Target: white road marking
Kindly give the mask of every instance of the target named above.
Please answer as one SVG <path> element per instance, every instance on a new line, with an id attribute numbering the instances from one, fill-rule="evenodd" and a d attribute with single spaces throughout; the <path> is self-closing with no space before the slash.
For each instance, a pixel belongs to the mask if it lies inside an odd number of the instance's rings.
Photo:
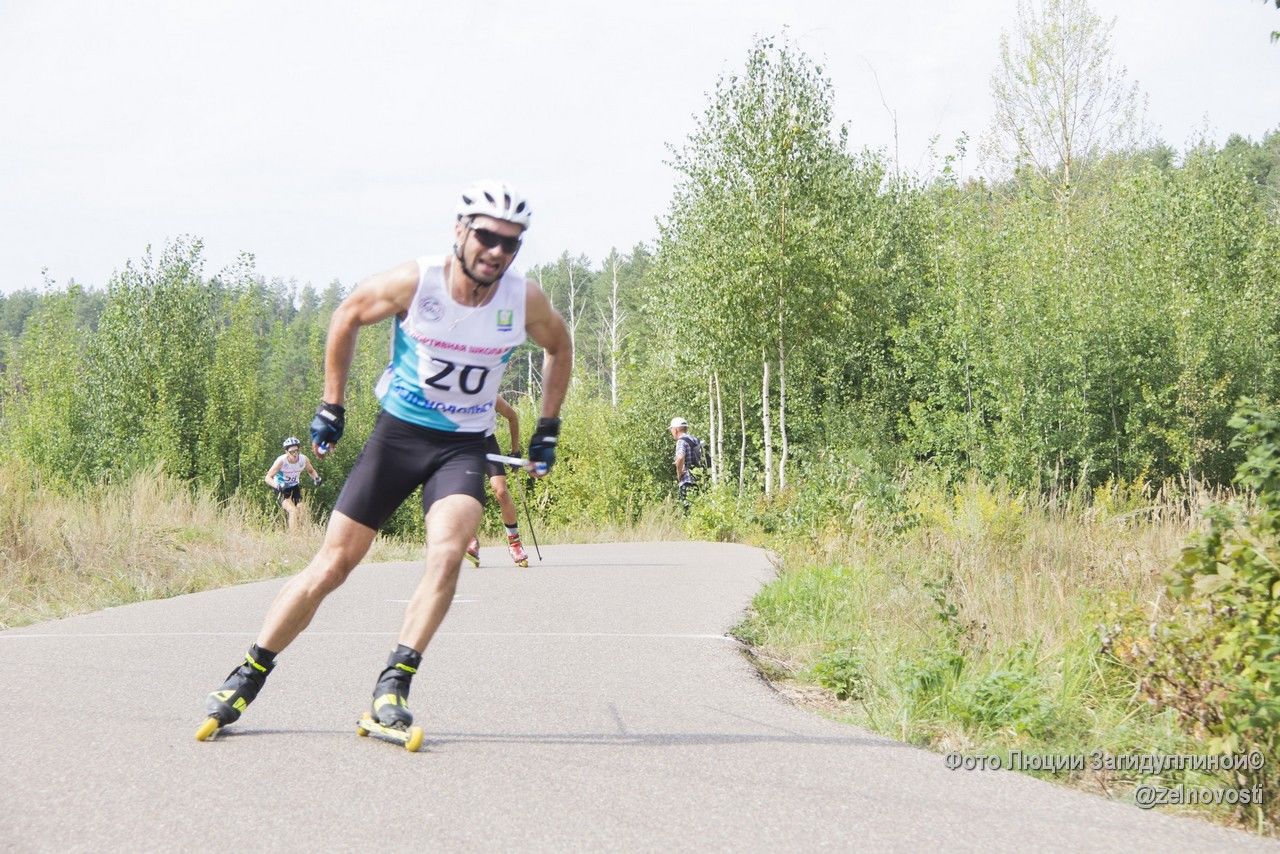
<path id="1" fill-rule="evenodd" d="M 440 631 L 435 636 L 482 637 L 536 637 L 559 638 L 621 638 L 714 640 L 738 643 L 737 639 L 726 635 L 689 633 L 620 633 L 598 632 L 458 632 Z M 257 631 L 235 632 L 127 632 L 105 633 L 0 633 L 0 640 L 41 639 L 130 638 L 183 637 L 252 637 L 257 635 Z M 307 631 L 304 636 L 371 636 L 376 637 L 394 635 L 394 630 L 382 631 Z"/>

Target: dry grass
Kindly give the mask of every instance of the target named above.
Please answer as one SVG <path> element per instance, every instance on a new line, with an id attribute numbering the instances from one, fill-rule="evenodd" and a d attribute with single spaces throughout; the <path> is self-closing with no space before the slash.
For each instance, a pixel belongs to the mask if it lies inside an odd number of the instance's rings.
<path id="1" fill-rule="evenodd" d="M 1099 490 L 1089 502 L 1029 496 L 973 480 L 953 491 L 916 486 L 907 494 L 915 523 L 899 533 L 867 511 L 783 550 L 783 587 L 788 575 L 820 573 L 802 593 L 817 596 L 816 607 L 787 608 L 778 641 L 794 656 L 798 647 L 814 649 L 868 625 L 899 626 L 891 636 L 915 629 L 926 631 L 937 622 L 938 594 L 957 608 L 957 618 L 987 646 L 1001 649 L 1028 640 L 1043 649 L 1058 649 L 1070 642 L 1090 606 L 1107 597 L 1124 596 L 1133 601 L 1154 603 L 1161 593 L 1163 576 L 1173 564 L 1205 507 L 1222 496 L 1199 489 L 1148 491 L 1138 487 Z"/>
<path id="2" fill-rule="evenodd" d="M 1082 622 L 1103 599 L 1156 603 L 1164 580 L 1206 507 L 1221 495 L 1194 486 L 1184 489 L 1165 488 L 1154 494 L 1142 487 L 1100 489 L 1089 502 L 1051 497 L 1032 498 L 971 480 L 946 500 L 932 494 L 916 504 L 925 522 L 901 541 L 900 560 L 933 567 L 952 574 L 949 594 L 962 622 L 972 627 L 992 648 L 1006 648 L 1019 642 L 1033 641 L 1043 650 L 1062 650 L 1085 626 Z"/>
<path id="3" fill-rule="evenodd" d="M 140 475 L 120 484 L 102 485 L 77 493 L 44 485 L 32 470 L 10 459 L 0 471 L 0 629 L 131 602 L 166 597 L 287 574 L 300 570 L 320 546 L 324 530 L 304 515 L 294 534 L 285 531 L 282 515 L 265 515 L 241 501 L 220 502 L 156 471 Z M 369 557 L 375 560 L 405 559 L 419 553 L 421 548 L 379 539 Z"/>
<path id="4" fill-rule="evenodd" d="M 324 529 L 304 514 L 296 531 L 289 535 L 278 512 L 267 514 L 238 499 L 221 502 L 155 470 L 122 483 L 97 486 L 77 492 L 42 483 L 34 470 L 11 458 L 0 470 L 0 630 L 126 603 L 166 597 L 293 573 L 303 568 L 322 543 Z M 649 512 L 634 528 L 589 529 L 584 527 L 538 531 L 541 542 L 596 542 L 684 538 L 678 514 L 661 506 Z M 414 560 L 423 557 L 423 543 L 378 537 L 366 561 Z"/>

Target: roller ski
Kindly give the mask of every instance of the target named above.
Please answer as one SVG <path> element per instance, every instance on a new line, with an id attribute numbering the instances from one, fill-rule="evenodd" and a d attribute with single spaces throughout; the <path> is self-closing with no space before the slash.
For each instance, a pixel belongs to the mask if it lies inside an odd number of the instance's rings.
<path id="1" fill-rule="evenodd" d="M 196 740 L 205 741 L 212 737 L 224 727 L 236 721 L 248 705 L 254 700 L 264 684 L 267 676 L 274 667 L 274 660 L 264 665 L 257 660 L 251 650 L 245 657 L 245 662 L 234 669 L 220 688 L 209 694 L 206 700 L 206 712 L 208 716 L 196 732 Z"/>
<path id="2" fill-rule="evenodd" d="M 527 554 L 524 549 L 519 534 L 510 534 L 508 537 L 508 545 L 509 551 L 515 565 L 526 568 L 529 566 L 529 560 Z"/>
<path id="3" fill-rule="evenodd" d="M 478 568 L 480 563 L 478 538 L 473 537 L 467 546 L 464 556 L 473 566 Z"/>
<path id="4" fill-rule="evenodd" d="M 408 647 L 400 646 L 392 654 L 374 689 L 372 709 L 362 715 L 356 726 L 357 735 L 363 737 L 371 735 L 402 745 L 409 752 L 417 752 L 422 745 L 424 737 L 422 728 L 412 725 L 413 717 L 406 704 L 411 680 L 421 660 L 421 655 Z"/>
<path id="5" fill-rule="evenodd" d="M 373 719 L 369 713 L 365 712 L 355 727 L 358 736 L 365 737 L 370 735 L 402 745 L 408 752 L 417 752 L 421 747 L 424 737 L 422 729 L 416 726 L 407 727 L 385 726 Z"/>

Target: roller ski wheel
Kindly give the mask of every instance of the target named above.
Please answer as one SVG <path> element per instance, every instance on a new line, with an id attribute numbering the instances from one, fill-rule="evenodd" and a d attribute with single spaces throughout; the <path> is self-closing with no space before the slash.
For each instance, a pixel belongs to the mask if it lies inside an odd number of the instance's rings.
<path id="1" fill-rule="evenodd" d="M 464 556 L 474 567 L 478 568 L 480 564 L 479 547 L 478 539 L 473 537 L 467 547 Z"/>
<path id="2" fill-rule="evenodd" d="M 215 736 L 221 727 L 221 723 L 216 717 L 208 717 L 197 730 L 195 736 L 197 741 L 205 741 Z"/>
<path id="3" fill-rule="evenodd" d="M 356 728 L 357 735 L 363 737 L 372 736 L 402 745 L 408 752 L 419 752 L 424 740 L 424 735 L 422 727 L 397 725 L 391 726 L 384 725 L 376 721 L 367 711 L 362 716 L 358 722 Z"/>
<path id="4" fill-rule="evenodd" d="M 523 547 L 519 534 L 514 535 L 508 535 L 508 545 L 509 551 L 515 565 L 526 568 L 529 566 L 528 556 Z"/>

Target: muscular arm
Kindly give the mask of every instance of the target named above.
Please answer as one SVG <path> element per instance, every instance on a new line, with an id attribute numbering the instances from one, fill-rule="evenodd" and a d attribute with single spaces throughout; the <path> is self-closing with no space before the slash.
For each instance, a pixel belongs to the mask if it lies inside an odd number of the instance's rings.
<path id="1" fill-rule="evenodd" d="M 509 447 L 510 452 L 514 454 L 520 446 L 519 418 L 517 411 L 506 402 L 500 395 L 495 402 L 497 413 L 507 420 L 511 439 L 511 443 Z"/>
<path id="2" fill-rule="evenodd" d="M 269 469 L 264 478 L 264 479 L 268 486 L 275 487 L 274 479 L 275 475 L 279 472 L 282 464 L 282 458 L 278 457 Z"/>
<path id="3" fill-rule="evenodd" d="M 572 341 L 566 324 L 562 317 L 552 306 L 545 293 L 537 283 L 530 280 L 527 287 L 526 304 L 526 327 L 529 337 L 544 350 L 543 375 L 543 395 L 541 417 L 558 418 L 572 373 L 573 353 Z"/>
<path id="4" fill-rule="evenodd" d="M 420 274 L 417 261 L 409 261 L 363 280 L 357 287 L 335 310 L 330 322 L 326 344 L 324 402 L 340 405 L 344 404 L 346 384 L 360 327 L 374 324 L 407 310 L 417 286 Z"/>

